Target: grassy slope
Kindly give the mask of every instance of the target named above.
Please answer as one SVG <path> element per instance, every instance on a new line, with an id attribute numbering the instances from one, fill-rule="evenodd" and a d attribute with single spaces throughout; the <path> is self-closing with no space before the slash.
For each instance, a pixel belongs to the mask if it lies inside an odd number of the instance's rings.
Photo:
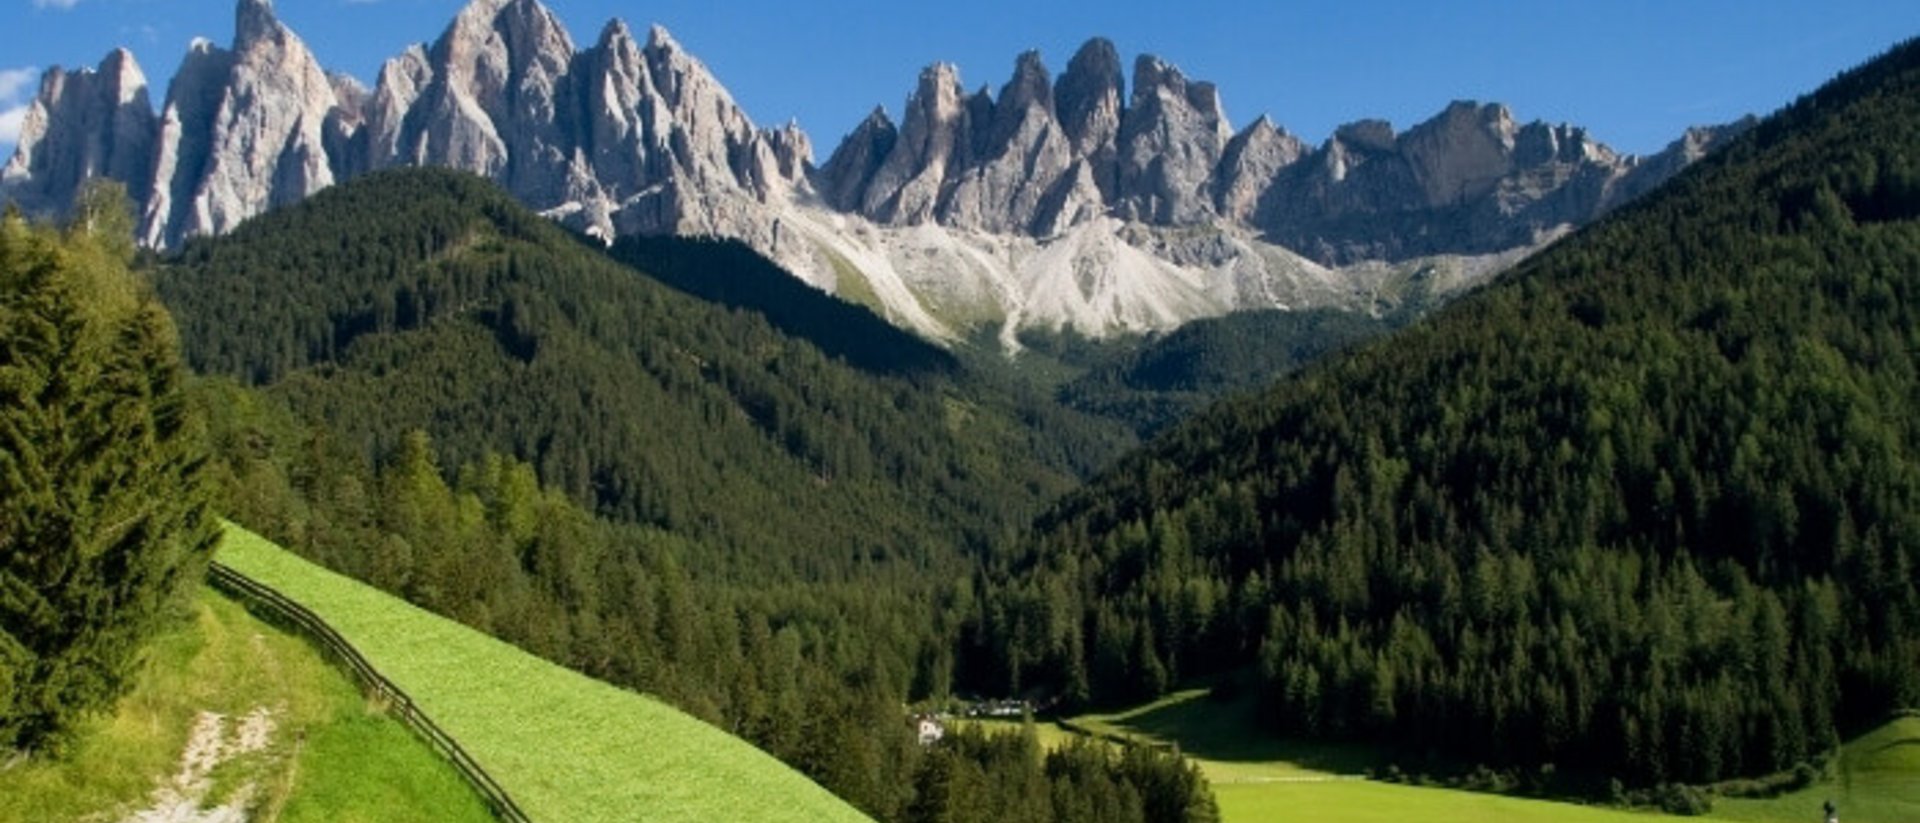
<path id="1" fill-rule="evenodd" d="M 534 819 L 585 823 L 600 820 L 856 821 L 859 813 L 771 756 L 653 699 L 582 676 L 309 563 L 242 529 L 230 526 L 218 559 L 303 603 L 333 625 L 478 759 Z"/>
<path id="2" fill-rule="evenodd" d="M 261 622 L 237 604 L 208 591 L 195 603 L 193 622 L 158 639 L 135 689 L 112 713 L 97 720 L 68 758 L 57 762 L 30 762 L 0 771 L 0 821 L 55 821 L 117 818 L 151 803 L 151 792 L 180 770 L 180 758 L 198 713 L 210 710 L 236 719 L 263 705 L 273 711 L 278 727 L 264 753 L 237 759 L 213 772 L 212 804 L 224 801 L 231 788 L 252 780 L 260 789 L 260 807 L 279 808 L 278 820 L 290 823 L 305 821 L 491 821 L 493 817 L 450 767 L 396 721 L 371 711 L 357 689 L 306 642 Z"/>

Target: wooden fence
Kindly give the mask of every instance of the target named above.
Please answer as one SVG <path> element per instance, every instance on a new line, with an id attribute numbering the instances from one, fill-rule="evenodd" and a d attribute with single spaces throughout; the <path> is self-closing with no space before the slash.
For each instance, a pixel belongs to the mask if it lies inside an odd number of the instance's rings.
<path id="1" fill-rule="evenodd" d="M 209 568 L 209 581 L 217 588 L 238 598 L 270 619 L 274 619 L 308 635 L 349 672 L 370 695 L 386 704 L 397 718 L 444 756 L 481 796 L 499 818 L 510 823 L 532 823 L 528 816 L 474 758 L 417 706 L 406 692 L 374 668 L 361 652 L 318 615 L 277 591 L 219 562 L 213 562 Z"/>

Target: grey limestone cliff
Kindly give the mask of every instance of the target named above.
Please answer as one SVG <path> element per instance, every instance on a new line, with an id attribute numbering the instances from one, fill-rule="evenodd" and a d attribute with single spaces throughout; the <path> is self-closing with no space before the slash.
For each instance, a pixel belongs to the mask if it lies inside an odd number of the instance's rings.
<path id="1" fill-rule="evenodd" d="M 29 209 L 63 211 L 80 185 L 91 177 L 106 177 L 124 181 L 150 180 L 152 156 L 158 125 L 149 100 L 148 81 L 130 51 L 115 49 L 95 68 L 69 72 L 55 67 L 43 75 L 38 93 L 23 122 L 16 152 L 0 172 L 0 186 Z"/>
<path id="2" fill-rule="evenodd" d="M 176 71 L 159 114 L 154 114 L 144 78 L 130 53 L 117 49 L 95 70 L 47 72 L 14 155 L 0 175 L 0 194 L 36 211 L 62 211 L 85 178 L 103 176 L 124 181 L 141 209 L 141 242 L 155 248 L 173 247 L 190 236 L 222 233 L 249 217 L 359 174 L 393 166 L 434 165 L 462 169 L 493 178 L 531 206 L 601 232 L 720 230 L 765 221 L 740 214 L 741 204 L 782 198 L 806 182 L 812 147 L 798 127 L 758 130 L 703 65 L 657 26 L 642 45 L 618 20 L 608 25 L 593 48 L 578 51 L 560 20 L 538 0 L 472 0 L 432 45 L 412 47 L 385 63 L 372 90 L 322 69 L 307 46 L 275 16 L 270 0 L 239 0 L 231 49 L 196 39 Z"/>
<path id="3" fill-rule="evenodd" d="M 1037 53 L 1022 54 L 998 98 L 964 94 L 957 68 L 942 64 L 924 71 L 897 130 L 880 110 L 860 125 L 813 178 L 829 204 L 890 226 L 922 223 L 1043 238 L 1102 216 L 1158 227 L 1233 225 L 1257 232 L 1267 240 L 1329 265 L 1445 254 L 1488 254 L 1532 245 L 1566 227 L 1585 223 L 1663 180 L 1742 127 L 1694 130 L 1664 153 L 1647 158 L 1620 155 L 1573 127 L 1517 122 L 1504 106 L 1459 101 L 1403 133 L 1376 119 L 1343 126 L 1320 147 L 1310 148 L 1264 115 L 1234 134 L 1216 88 L 1149 54 L 1135 60 L 1130 94 L 1125 94 L 1119 56 L 1110 42 L 1095 38 L 1078 50 L 1057 82 L 1052 83 Z"/>

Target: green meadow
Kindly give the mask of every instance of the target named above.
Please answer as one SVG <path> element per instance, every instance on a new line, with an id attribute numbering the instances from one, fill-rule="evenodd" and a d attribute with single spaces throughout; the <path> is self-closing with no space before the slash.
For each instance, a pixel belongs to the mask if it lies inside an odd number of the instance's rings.
<path id="1" fill-rule="evenodd" d="M 1223 703 L 1208 699 L 1205 690 L 1194 689 L 1120 712 L 1087 714 L 1035 726 L 1041 744 L 1052 747 L 1076 733 L 1157 745 L 1176 745 L 1198 765 L 1213 785 L 1225 823 L 1312 820 L 1321 823 L 1480 823 L 1485 820 L 1518 823 L 1655 823 L 1685 820 L 1740 821 L 1746 823 L 1817 823 L 1828 798 L 1837 804 L 1846 823 L 1912 823 L 1920 820 L 1920 717 L 1902 717 L 1847 744 L 1830 780 L 1795 793 L 1764 799 L 1715 797 L 1713 813 L 1704 818 L 1687 818 L 1642 811 L 1368 780 L 1361 774 L 1376 761 L 1370 749 L 1286 741 L 1260 732 L 1248 700 Z M 1010 721 L 962 721 L 991 725 L 1014 726 Z"/>
<path id="2" fill-rule="evenodd" d="M 577 823 L 600 821 L 863 821 L 856 810 L 769 755 L 659 701 L 575 673 L 308 562 L 238 527 L 229 526 L 218 560 L 302 603 L 330 623 L 478 760 L 533 819 Z"/>

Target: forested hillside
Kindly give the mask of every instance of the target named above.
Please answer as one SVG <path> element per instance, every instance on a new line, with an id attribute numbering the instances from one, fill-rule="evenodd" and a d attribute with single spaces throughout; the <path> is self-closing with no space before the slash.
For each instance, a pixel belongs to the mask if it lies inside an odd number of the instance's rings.
<path id="1" fill-rule="evenodd" d="M 996 560 L 996 582 L 962 670 L 993 690 L 1051 689 L 1085 702 L 1136 700 L 1197 676 L 1231 671 L 1258 694 L 1274 729 L 1293 734 L 1380 742 L 1416 759 L 1593 774 L 1639 784 L 1705 781 L 1790 768 L 1893 708 L 1920 704 L 1920 207 L 1920 45 L 1910 42 L 1800 100 L 1659 192 L 1569 239 L 1405 332 L 1320 364 L 1262 394 L 1213 408 L 1062 502 L 1021 549 Z"/>
<path id="2" fill-rule="evenodd" d="M 1004 393 L 965 391 L 942 369 L 900 376 L 872 375 L 777 331 L 756 312 L 727 310 L 684 296 L 607 259 L 475 177 L 422 169 L 379 175 L 249 223 L 226 238 L 193 244 L 157 277 L 162 296 L 178 315 L 187 355 L 197 369 L 275 388 L 303 417 L 320 420 L 370 458 L 392 453 L 409 430 L 426 430 L 450 466 L 471 462 L 492 450 L 533 463 L 543 480 L 615 520 L 648 524 L 728 550 L 733 569 L 781 580 L 866 578 L 868 565 L 958 569 L 959 550 L 976 551 L 1018 527 L 1126 441 L 1116 429 Z"/>
<path id="3" fill-rule="evenodd" d="M 897 327 L 866 308 L 814 288 L 736 239 L 630 235 L 617 240 L 609 250 L 609 255 L 678 290 L 707 301 L 760 314 L 779 331 L 812 344 L 828 355 L 875 374 L 954 374 L 960 365 L 952 354 Z"/>
<path id="4" fill-rule="evenodd" d="M 965 808 L 1025 809 L 1026 820 L 1083 819 L 1082 806 L 1105 801 L 1071 791 L 1069 780 L 1127 787 L 1115 820 L 1165 820 L 1169 810 L 1212 808 L 1205 786 L 1176 755 L 1050 761 L 1033 748 L 983 743 L 931 757 L 914 745 L 902 710 L 907 700 L 947 694 L 960 616 L 975 603 L 971 570 L 982 553 L 1129 437 L 1124 432 L 965 373 L 948 360 L 926 369 L 854 364 L 777 330 L 754 307 L 720 308 L 665 287 L 549 225 L 476 178 L 413 170 L 359 180 L 190 248 L 157 272 L 158 289 L 178 313 L 187 356 L 209 375 L 195 389 L 211 423 L 223 512 L 306 556 L 595 677 L 650 692 L 771 752 L 879 820 L 937 820 Z M 712 266 L 750 265 L 721 254 Z"/>
<path id="5" fill-rule="evenodd" d="M 1172 332 L 1123 351 L 1061 387 L 1060 398 L 1065 405 L 1090 414 L 1124 421 L 1147 438 L 1185 419 L 1229 394 L 1261 388 L 1325 356 L 1398 328 L 1408 317 L 1376 318 L 1356 312 L 1334 309 L 1248 311 L 1191 322 Z"/>

